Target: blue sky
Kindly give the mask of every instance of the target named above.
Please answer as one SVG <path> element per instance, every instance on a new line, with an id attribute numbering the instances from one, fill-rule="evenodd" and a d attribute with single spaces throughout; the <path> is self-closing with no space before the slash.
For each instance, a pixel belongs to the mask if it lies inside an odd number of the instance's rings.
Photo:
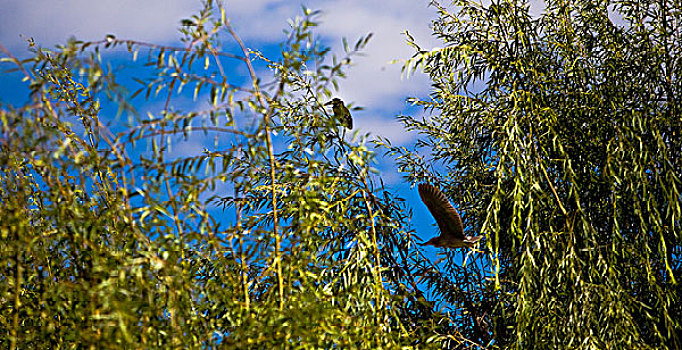
<path id="1" fill-rule="evenodd" d="M 436 14 L 435 9 L 428 6 L 428 0 L 372 1 L 351 0 L 339 1 L 317 0 L 307 1 L 239 0 L 226 2 L 228 15 L 238 33 L 250 47 L 263 47 L 270 43 L 277 43 L 284 37 L 282 30 L 286 28 L 288 19 L 301 14 L 301 6 L 323 10 L 322 23 L 316 32 L 328 41 L 337 52 L 341 52 L 341 40 L 344 36 L 353 44 L 357 38 L 370 32 L 375 33 L 366 50 L 366 56 L 358 58 L 348 77 L 340 86 L 339 97 L 364 107 L 365 111 L 357 112 L 357 125 L 360 130 L 379 131 L 399 143 L 406 142 L 414 137 L 405 134 L 392 117 L 405 109 L 405 98 L 409 96 L 427 96 L 429 87 L 428 79 L 421 74 L 401 80 L 400 64 L 389 64 L 392 60 L 409 58 L 414 52 L 405 43 L 403 32 L 407 30 L 428 48 L 437 44 L 430 34 L 429 24 Z M 65 42 L 71 35 L 85 41 L 102 40 L 109 32 L 121 39 L 131 39 L 162 44 L 179 44 L 180 35 L 177 30 L 180 20 L 197 12 L 201 5 L 198 0 L 0 0 L 0 42 L 15 54 L 26 48 L 25 37 L 33 37 L 39 45 L 46 47 Z"/>
<path id="2" fill-rule="evenodd" d="M 408 97 L 427 98 L 431 84 L 424 74 L 418 73 L 407 79 L 401 76 L 401 65 L 389 62 L 410 58 L 414 51 L 406 43 L 404 33 L 406 29 L 425 48 L 432 48 L 440 44 L 431 36 L 430 23 L 436 16 L 436 9 L 428 6 L 429 0 L 350 0 L 338 1 L 322 0 L 300 1 L 266 0 L 226 1 L 228 16 L 237 32 L 249 47 L 260 49 L 273 46 L 284 38 L 283 29 L 287 28 L 287 19 L 301 14 L 301 6 L 324 11 L 316 33 L 332 46 L 333 51 L 340 53 L 343 36 L 351 43 L 370 32 L 374 34 L 364 53 L 347 72 L 348 78 L 342 81 L 337 96 L 365 109 L 354 113 L 355 128 L 362 134 L 369 133 L 390 138 L 394 145 L 408 145 L 413 143 L 417 135 L 405 131 L 395 118 L 399 114 L 423 113 L 405 104 Z M 179 45 L 180 34 L 177 30 L 181 19 L 189 17 L 201 8 L 201 2 L 195 0 L 0 0 L 0 42 L 18 57 L 26 57 L 26 38 L 33 37 L 39 46 L 51 48 L 73 36 L 84 41 L 103 40 L 107 34 L 113 34 L 119 39 L 130 39 L 158 44 Z M 416 189 L 408 186 L 390 163 L 380 165 L 383 179 L 390 189 L 411 203 L 417 234 L 425 241 L 435 233 L 434 220 L 420 201 Z M 22 82 L 0 75 L 0 102 L 12 102 L 15 97 L 9 91 L 23 91 L 10 88 Z M 185 144 L 186 152 L 196 152 L 202 145 Z"/>

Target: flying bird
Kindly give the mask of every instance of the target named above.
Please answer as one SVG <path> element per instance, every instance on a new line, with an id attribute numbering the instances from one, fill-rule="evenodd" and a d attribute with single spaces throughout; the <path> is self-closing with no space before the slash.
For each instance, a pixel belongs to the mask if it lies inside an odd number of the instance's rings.
<path id="1" fill-rule="evenodd" d="M 324 105 L 330 105 L 331 103 L 334 117 L 340 124 L 348 129 L 352 129 L 353 125 L 352 117 L 348 109 L 340 98 L 335 98 L 328 102 Z"/>
<path id="2" fill-rule="evenodd" d="M 483 235 L 475 236 L 465 236 L 463 230 L 463 225 L 460 216 L 442 192 L 436 187 L 429 184 L 418 184 L 418 190 L 421 198 L 435 219 L 440 230 L 440 235 L 433 238 L 421 245 L 430 245 L 441 248 L 470 248 L 483 237 Z"/>

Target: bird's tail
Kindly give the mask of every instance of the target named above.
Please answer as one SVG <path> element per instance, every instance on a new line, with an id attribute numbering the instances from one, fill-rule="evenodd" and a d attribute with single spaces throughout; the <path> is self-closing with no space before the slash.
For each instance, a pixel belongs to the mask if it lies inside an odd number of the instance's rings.
<path id="1" fill-rule="evenodd" d="M 478 236 L 468 236 L 465 238 L 465 242 L 471 243 L 475 243 L 477 242 L 484 237 L 484 235 L 480 235 Z"/>

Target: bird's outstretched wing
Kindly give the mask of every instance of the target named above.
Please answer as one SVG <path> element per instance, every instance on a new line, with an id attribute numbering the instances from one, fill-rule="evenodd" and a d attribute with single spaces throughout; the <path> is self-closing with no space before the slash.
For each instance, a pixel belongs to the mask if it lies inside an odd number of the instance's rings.
<path id="1" fill-rule="evenodd" d="M 436 187 L 429 184 L 418 184 L 418 190 L 421 198 L 435 219 L 441 231 L 441 235 L 448 236 L 461 240 L 465 239 L 463 231 L 463 225 L 460 217 L 456 210 L 441 191 Z"/>

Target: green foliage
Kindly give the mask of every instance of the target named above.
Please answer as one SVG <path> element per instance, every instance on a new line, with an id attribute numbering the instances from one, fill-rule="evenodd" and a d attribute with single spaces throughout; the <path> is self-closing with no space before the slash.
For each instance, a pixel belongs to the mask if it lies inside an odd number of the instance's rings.
<path id="1" fill-rule="evenodd" d="M 292 21 L 277 59 L 248 48 L 233 30 L 222 6 L 208 0 L 200 13 L 181 22 L 184 47 L 166 47 L 108 36 L 98 43 L 73 40 L 54 51 L 33 47 L 34 57 L 21 61 L 8 54 L 8 59 L 30 84 L 32 102 L 18 109 L 11 107 L 1 109 L 2 133 L 0 202 L 2 283 L 0 287 L 0 345 L 9 348 L 284 348 L 394 348 L 406 346 L 435 347 L 426 317 L 432 312 L 418 302 L 406 252 L 412 244 L 405 205 L 386 191 L 373 174 L 374 155 L 363 137 L 347 143 L 324 106 L 350 58 L 363 48 L 370 36 L 360 38 L 355 46 L 347 46 L 346 57 L 329 59 L 329 49 L 320 45 L 312 32 L 318 12 L 303 9 L 303 16 Z M 108 63 L 101 50 L 127 49 L 132 60 L 123 65 Z M 185 144 L 213 137 L 215 147 L 197 153 L 176 151 Z M 183 91 L 208 102 L 208 107 L 183 110 Z M 143 116 L 132 107 L 132 98 L 150 100 Z M 134 86 L 123 79 L 121 69 L 135 68 Z M 256 75 L 258 70 L 273 72 L 269 82 Z M 248 80 L 230 74 L 234 69 L 248 72 Z M 117 120 L 105 106 L 118 105 Z"/>
<path id="2" fill-rule="evenodd" d="M 486 233 L 487 259 L 467 267 L 466 276 L 449 261 L 445 277 L 429 281 L 440 300 L 451 300 L 452 321 L 466 337 L 481 344 L 504 348 L 680 348 L 681 344 L 682 296 L 681 206 L 682 144 L 680 38 L 680 2 L 580 1 L 548 1 L 541 15 L 531 16 L 527 2 L 501 0 L 484 6 L 467 1 L 454 1 L 455 13 L 436 3 L 440 16 L 433 24 L 434 33 L 445 47 L 424 51 L 411 39 L 417 54 L 404 66 L 408 73 L 421 66 L 434 83 L 430 101 L 414 101 L 435 113 L 428 118 L 401 117 L 405 126 L 422 134 L 415 151 L 389 146 L 412 182 L 430 181 L 441 184 L 465 209 L 465 224 L 471 234 Z M 419 153 L 419 148 L 432 152 L 428 158 Z M 479 276 L 472 284 L 469 274 Z"/>
<path id="3" fill-rule="evenodd" d="M 448 252 L 444 262 L 430 263 L 414 245 L 409 224 L 410 212 L 403 200 L 388 192 L 372 168 L 375 156 L 365 138 L 354 135 L 351 142 L 324 106 L 352 57 L 361 51 L 372 35 L 360 38 L 353 46 L 344 40 L 345 57 L 333 57 L 314 35 L 318 12 L 303 8 L 303 15 L 291 21 L 277 58 L 248 47 L 232 28 L 222 5 L 207 0 L 199 13 L 181 22 L 184 47 L 162 46 L 109 36 L 98 42 L 71 41 L 54 51 L 33 47 L 34 56 L 26 60 L 3 57 L 30 85 L 30 103 L 0 108 L 0 203 L 0 263 L 0 345 L 10 348 L 282 348 L 492 347 L 497 348 L 680 348 L 681 211 L 680 33 L 680 5 L 666 2 L 547 2 L 544 13 L 531 17 L 526 3 L 500 0 L 487 6 L 457 0 L 455 13 L 434 2 L 440 14 L 432 28 L 445 47 L 424 51 L 408 36 L 417 53 L 405 66 L 406 73 L 422 67 L 434 82 L 430 101 L 413 101 L 436 113 L 428 118 L 401 117 L 407 128 L 423 134 L 413 151 L 380 141 L 412 182 L 437 183 L 460 206 L 468 235 L 486 234 L 484 253 Z M 127 50 L 131 60 L 122 66 L 101 51 Z M 211 139 L 214 147 L 193 152 L 183 147 Z M 149 100 L 143 114 L 134 109 L 131 99 Z M 134 68 L 134 82 L 126 81 L 120 69 Z M 187 94 L 206 104 L 186 107 Z M 247 80 L 233 74 L 247 71 Z"/>

